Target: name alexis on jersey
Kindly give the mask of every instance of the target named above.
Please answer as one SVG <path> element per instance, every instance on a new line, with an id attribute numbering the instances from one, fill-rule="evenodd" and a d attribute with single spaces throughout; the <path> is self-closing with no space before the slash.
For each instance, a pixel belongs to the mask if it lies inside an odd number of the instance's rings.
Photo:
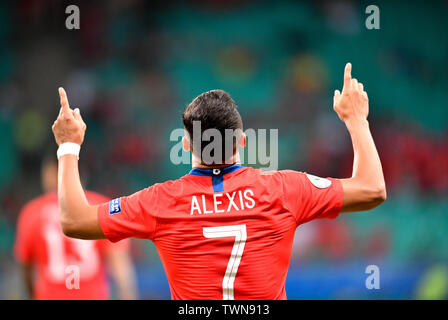
<path id="1" fill-rule="evenodd" d="M 220 193 L 215 193 L 212 195 L 202 195 L 198 196 L 194 195 L 191 200 L 191 208 L 190 215 L 195 215 L 218 213 L 224 213 L 232 211 L 242 211 L 246 209 L 251 209 L 255 207 L 254 195 L 253 191 L 249 189 L 234 191 L 230 193 L 226 192 Z"/>

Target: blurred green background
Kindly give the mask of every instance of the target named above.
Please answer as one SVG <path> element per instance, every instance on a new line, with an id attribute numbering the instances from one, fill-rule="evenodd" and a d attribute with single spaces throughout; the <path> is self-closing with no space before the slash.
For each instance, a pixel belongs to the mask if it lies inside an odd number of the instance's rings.
<path id="1" fill-rule="evenodd" d="M 380 11 L 380 30 L 367 30 L 365 9 L 371 2 L 346 0 L 305 2 L 295 1 L 101 1 L 89 2 L 37 0 L 0 2 L 0 299 L 24 298 L 23 286 L 12 253 L 17 215 L 24 204 L 41 193 L 40 168 L 42 156 L 56 149 L 50 128 L 59 111 L 57 86 L 66 87 L 71 105 L 80 108 L 88 127 L 81 160 L 87 187 L 113 197 L 130 193 L 157 182 L 176 178 L 188 172 L 188 165 L 174 165 L 169 160 L 170 148 L 176 143 L 169 140 L 171 130 L 182 127 L 180 113 L 193 98 L 204 91 L 219 88 L 228 91 L 238 105 L 246 128 L 279 128 L 279 169 L 294 169 L 322 176 L 345 177 L 351 175 L 352 155 L 350 137 L 332 109 L 333 90 L 341 89 L 344 64 L 349 61 L 353 63 L 353 76 L 363 82 L 370 99 L 370 124 L 382 161 L 388 189 L 388 202 L 370 212 L 345 215 L 334 221 L 317 221 L 298 227 L 287 285 L 289 299 L 380 298 L 400 299 L 425 298 L 447 299 L 448 295 L 448 197 L 448 42 L 447 1 L 376 1 Z M 135 239 L 133 246 L 141 298 L 169 299 L 169 289 L 158 255 L 151 243 Z M 381 290 L 367 290 L 364 285 L 366 265 L 377 264 L 381 271 Z M 78 4 L 81 14 L 81 30 L 67 30 L 65 8 L 70 4 Z"/>

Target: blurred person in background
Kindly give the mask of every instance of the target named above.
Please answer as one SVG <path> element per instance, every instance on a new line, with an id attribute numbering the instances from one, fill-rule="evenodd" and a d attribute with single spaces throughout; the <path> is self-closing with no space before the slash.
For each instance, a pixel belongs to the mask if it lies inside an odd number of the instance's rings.
<path id="1" fill-rule="evenodd" d="M 118 298 L 123 299 L 137 299 L 136 282 L 134 268 L 130 255 L 130 240 L 124 240 L 116 244 L 112 244 L 105 240 L 92 241 L 69 238 L 63 234 L 59 220 L 59 210 L 57 192 L 58 165 L 54 153 L 46 156 L 42 163 L 41 180 L 44 194 L 28 202 L 21 211 L 18 220 L 14 251 L 16 259 L 22 266 L 23 279 L 29 298 L 50 300 L 55 299 L 66 300 L 77 299 L 102 300 L 110 298 L 106 267 L 116 286 Z M 86 191 L 86 196 L 90 204 L 100 204 L 110 199 L 97 193 Z"/>

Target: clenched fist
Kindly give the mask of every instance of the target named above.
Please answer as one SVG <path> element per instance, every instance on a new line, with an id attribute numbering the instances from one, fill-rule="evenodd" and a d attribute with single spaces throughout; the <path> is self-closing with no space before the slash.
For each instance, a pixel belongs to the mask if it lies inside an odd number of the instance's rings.
<path id="1" fill-rule="evenodd" d="M 333 101 L 333 108 L 343 122 L 351 121 L 366 120 L 368 115 L 369 109 L 368 98 L 367 94 L 364 90 L 363 84 L 351 77 L 351 63 L 347 63 L 345 67 L 344 82 L 342 93 L 338 90 L 335 90 Z"/>
<path id="2" fill-rule="evenodd" d="M 83 143 L 86 126 L 80 114 L 80 110 L 78 108 L 74 109 L 75 110 L 70 109 L 67 97 L 65 90 L 61 87 L 59 90 L 61 108 L 58 116 L 52 127 L 56 142 L 59 145 L 66 142 L 70 142 L 75 143 L 80 145 Z"/>

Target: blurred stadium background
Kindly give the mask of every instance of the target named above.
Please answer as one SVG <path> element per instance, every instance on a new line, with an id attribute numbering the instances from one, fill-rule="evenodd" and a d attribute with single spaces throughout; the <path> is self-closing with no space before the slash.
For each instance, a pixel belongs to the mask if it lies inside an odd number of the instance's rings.
<path id="1" fill-rule="evenodd" d="M 289 299 L 419 299 L 448 297 L 448 104 L 448 1 L 376 1 L 380 9 L 381 30 L 367 30 L 365 8 L 372 2 L 340 1 L 299 2 L 295 1 L 117 1 L 78 2 L 74 1 L 18 0 L 0 2 L 0 299 L 25 298 L 18 268 L 12 254 L 16 220 L 22 205 L 40 193 L 40 163 L 45 152 L 55 146 L 50 127 L 59 111 L 57 86 L 65 86 L 72 106 L 80 107 L 88 128 L 81 156 L 87 187 L 112 197 L 130 193 L 157 182 L 178 177 L 189 171 L 188 165 L 174 165 L 169 161 L 170 131 L 182 127 L 180 113 L 186 104 L 203 91 L 218 88 L 228 91 L 238 104 L 247 128 L 279 128 L 279 168 L 305 171 L 321 176 L 347 177 L 351 174 L 352 156 L 350 138 L 331 107 L 333 90 L 341 88 L 343 67 L 348 60 L 353 63 L 353 75 L 364 83 L 371 102 L 370 122 L 384 168 L 388 190 L 388 201 L 374 211 L 345 215 L 333 221 L 315 221 L 298 228 L 286 287 Z M 133 240 L 132 250 L 136 262 L 141 299 L 170 299 L 168 284 L 155 247 L 148 241 Z M 68 4 L 78 4 L 81 15 L 81 30 L 67 30 L 65 9 Z M 365 268 L 371 264 L 379 265 L 381 275 L 381 289 L 367 291 Z"/>

